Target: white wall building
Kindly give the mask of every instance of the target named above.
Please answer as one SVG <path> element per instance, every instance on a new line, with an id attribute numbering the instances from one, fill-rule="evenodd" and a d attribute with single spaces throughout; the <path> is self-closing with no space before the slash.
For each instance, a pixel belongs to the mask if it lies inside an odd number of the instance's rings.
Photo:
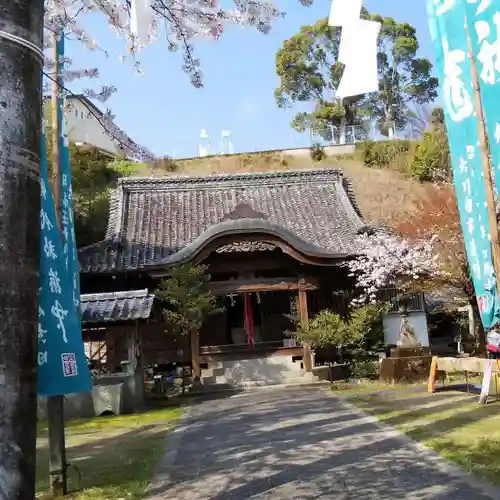
<path id="1" fill-rule="evenodd" d="M 77 144 L 87 145 L 95 147 L 109 153 L 114 156 L 130 156 L 125 151 L 122 142 L 131 145 L 133 150 L 134 142 L 127 136 L 124 137 L 120 136 L 121 141 L 114 138 L 109 134 L 105 130 L 99 119 L 104 116 L 101 110 L 96 106 L 86 97 L 82 95 L 75 95 L 66 97 L 70 109 L 67 110 L 66 115 L 68 126 L 68 134 L 71 141 Z M 50 97 L 46 99 L 50 102 Z"/>

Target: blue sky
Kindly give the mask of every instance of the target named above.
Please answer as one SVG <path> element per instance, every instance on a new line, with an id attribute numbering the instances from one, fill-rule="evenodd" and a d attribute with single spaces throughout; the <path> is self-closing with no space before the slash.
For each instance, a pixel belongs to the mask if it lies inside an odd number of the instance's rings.
<path id="1" fill-rule="evenodd" d="M 87 28 L 109 52 L 109 57 L 87 52 L 68 43 L 67 51 L 74 61 L 73 68 L 97 66 L 100 70 L 99 84 L 113 84 L 119 90 L 106 104 L 116 116 L 116 123 L 138 143 L 149 148 L 157 155 L 169 155 L 179 158 L 197 155 L 200 130 L 205 127 L 212 140 L 212 146 L 218 146 L 221 129 L 232 130 L 232 140 L 236 152 L 306 146 L 310 144 L 309 135 L 296 133 L 290 126 L 294 111 L 284 111 L 276 106 L 273 95 L 278 82 L 275 72 L 275 55 L 284 40 L 297 32 L 303 24 L 313 24 L 318 18 L 328 16 L 331 0 L 315 0 L 313 7 L 303 8 L 298 0 L 276 0 L 276 4 L 287 11 L 285 18 L 276 22 L 270 35 L 262 35 L 252 29 L 231 27 L 219 41 L 201 41 L 196 44 L 196 54 L 201 60 L 204 77 L 204 89 L 194 89 L 181 68 L 181 53 L 169 53 L 163 41 L 159 40 L 140 54 L 144 76 L 136 76 L 130 64 L 120 62 L 119 55 L 123 53 L 123 44 L 101 19 L 88 19 Z M 364 5 L 370 11 L 411 23 L 417 30 L 422 57 L 432 57 L 424 0 L 411 2 L 400 0 L 365 0 Z M 95 85 L 91 82 L 81 82 L 85 88 Z M 70 87 L 77 92 L 82 84 Z"/>

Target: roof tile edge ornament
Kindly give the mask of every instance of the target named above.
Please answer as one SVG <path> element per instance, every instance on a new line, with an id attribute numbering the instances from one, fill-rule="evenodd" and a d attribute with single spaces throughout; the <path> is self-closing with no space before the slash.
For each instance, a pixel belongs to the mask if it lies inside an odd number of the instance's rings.
<path id="1" fill-rule="evenodd" d="M 221 220 L 221 222 L 230 220 L 247 219 L 259 219 L 268 220 L 269 216 L 261 212 L 254 210 L 249 204 L 245 203 L 240 203 L 235 207 L 233 211 L 225 215 Z"/>
<path id="2" fill-rule="evenodd" d="M 149 293 L 148 289 L 142 289 L 140 290 L 132 290 L 113 292 L 108 292 L 85 294 L 81 294 L 81 301 L 85 302 L 89 302 L 103 300 L 117 299 L 140 298 L 144 298 L 150 295 L 154 296 L 154 294 L 150 294 Z"/>
<path id="3" fill-rule="evenodd" d="M 320 182 L 334 178 L 339 181 L 345 178 L 342 170 L 335 168 L 328 168 L 320 169 L 316 168 L 314 169 L 300 169 L 281 171 L 257 172 L 218 173 L 205 176 L 188 176 L 176 175 L 160 177 L 123 177 L 118 179 L 117 186 L 118 191 L 147 188 L 151 190 L 155 185 L 159 188 L 172 188 L 178 185 L 184 187 L 188 185 L 200 186 L 213 184 L 217 186 L 222 182 L 239 184 L 246 181 L 250 181 L 254 184 L 273 184 L 277 181 L 282 183 L 295 182 L 304 179 Z"/>
<path id="4" fill-rule="evenodd" d="M 255 252 L 259 252 L 274 251 L 277 247 L 274 245 L 265 241 L 235 241 L 233 242 L 222 246 L 217 248 L 216 253 L 232 253 Z"/>

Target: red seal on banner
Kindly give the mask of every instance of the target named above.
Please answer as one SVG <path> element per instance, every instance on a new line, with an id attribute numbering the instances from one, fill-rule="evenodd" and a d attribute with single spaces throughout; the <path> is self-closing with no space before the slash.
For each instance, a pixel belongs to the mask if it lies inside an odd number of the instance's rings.
<path id="1" fill-rule="evenodd" d="M 490 308 L 489 299 L 487 295 L 482 295 L 477 298 L 479 310 L 483 313 L 487 312 Z"/>

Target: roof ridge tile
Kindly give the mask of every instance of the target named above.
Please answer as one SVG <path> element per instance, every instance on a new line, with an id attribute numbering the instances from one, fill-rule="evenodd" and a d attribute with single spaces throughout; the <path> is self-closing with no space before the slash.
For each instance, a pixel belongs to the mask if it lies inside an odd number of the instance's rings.
<path id="1" fill-rule="evenodd" d="M 244 172 L 220 173 L 203 176 L 176 175 L 156 177 L 123 177 L 118 180 L 118 185 L 122 190 L 139 185 L 147 185 L 150 187 L 156 185 L 179 185 L 186 184 L 201 185 L 224 181 L 250 181 L 258 182 L 260 185 L 266 181 L 284 180 L 297 181 L 305 178 L 322 180 L 326 177 L 336 178 L 336 180 L 340 180 L 344 178 L 344 174 L 342 170 L 337 168 L 329 168 L 325 169 L 301 169 L 259 172 Z"/>

